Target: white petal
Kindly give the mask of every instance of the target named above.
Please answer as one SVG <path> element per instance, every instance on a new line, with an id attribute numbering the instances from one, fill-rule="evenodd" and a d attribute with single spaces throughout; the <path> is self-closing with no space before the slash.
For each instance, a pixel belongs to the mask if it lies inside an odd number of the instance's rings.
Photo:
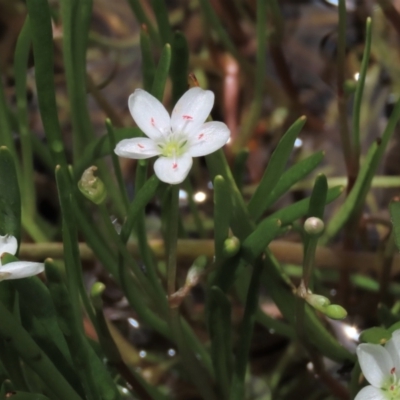
<path id="1" fill-rule="evenodd" d="M 182 182 L 187 176 L 191 168 L 193 162 L 191 157 L 187 154 L 185 154 L 175 159 L 163 157 L 159 157 L 156 161 L 154 165 L 154 170 L 158 178 L 162 181 L 171 184 L 178 184 Z"/>
<path id="2" fill-rule="evenodd" d="M 398 376 L 400 375 L 400 331 L 397 331 L 393 332 L 392 337 L 385 345 L 385 349 L 387 350 L 393 361 L 395 369 L 394 373 Z"/>
<path id="3" fill-rule="evenodd" d="M 386 398 L 384 392 L 380 389 L 376 388 L 372 386 L 367 386 L 363 388 L 362 388 L 360 392 L 358 392 L 358 393 L 354 399 L 355 400 L 385 400 Z"/>
<path id="4" fill-rule="evenodd" d="M 7 264 L 0 267 L 0 280 L 9 279 L 18 279 L 22 278 L 36 275 L 44 271 L 44 264 L 42 263 L 23 261 L 16 261 Z"/>
<path id="5" fill-rule="evenodd" d="M 380 345 L 372 344 L 366 343 L 368 344 L 360 344 L 357 348 L 357 354 L 361 369 L 365 377 L 369 383 L 378 388 L 381 388 L 387 381 L 390 377 L 390 372 L 394 365 L 390 356 L 386 349 Z"/>
<path id="6" fill-rule="evenodd" d="M 190 141 L 188 153 L 193 157 L 197 157 L 206 155 L 214 152 L 226 144 L 230 136 L 230 131 L 228 127 L 224 123 L 220 122 L 209 122 L 202 125 L 200 129 L 195 133 L 190 135 Z"/>
<path id="7" fill-rule="evenodd" d="M 140 129 L 150 138 L 154 140 L 162 137 L 162 136 L 170 131 L 170 118 L 168 113 L 160 101 L 146 91 L 137 88 L 134 93 L 129 98 L 128 103 L 129 109 L 134 120 Z"/>
<path id="8" fill-rule="evenodd" d="M 5 236 L 0 236 L 0 256 L 4 253 L 8 253 L 14 255 L 15 255 L 18 247 L 18 243 L 16 238 L 13 236 L 7 235 Z"/>
<path id="9" fill-rule="evenodd" d="M 121 141 L 116 145 L 115 152 L 118 156 L 127 158 L 138 159 L 144 159 L 152 157 L 160 154 L 160 150 L 154 141 L 150 139 L 146 138 L 133 138 L 131 139 L 125 139 Z"/>
<path id="10" fill-rule="evenodd" d="M 184 132 L 188 133 L 197 129 L 199 126 L 203 124 L 209 115 L 214 103 L 214 93 L 208 90 L 204 90 L 198 87 L 195 87 L 188 90 L 178 101 L 173 110 L 171 117 L 171 125 L 173 132 Z"/>

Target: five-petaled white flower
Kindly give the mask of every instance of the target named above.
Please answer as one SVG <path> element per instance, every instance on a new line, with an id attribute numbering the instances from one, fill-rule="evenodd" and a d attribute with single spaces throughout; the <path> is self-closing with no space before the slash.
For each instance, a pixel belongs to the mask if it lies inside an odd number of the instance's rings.
<path id="1" fill-rule="evenodd" d="M 391 400 L 400 399 L 400 329 L 392 333 L 392 338 L 388 340 L 384 347 L 376 344 L 360 344 L 357 348 L 357 354 L 361 369 L 365 377 L 371 385 L 365 387 L 356 395 L 355 400 Z"/>
<path id="2" fill-rule="evenodd" d="M 5 280 L 18 279 L 36 275 L 40 273 L 44 270 L 44 263 L 22 261 L 11 262 L 2 266 L 0 261 L 0 281 Z M 0 256 L 4 253 L 8 253 L 14 255 L 16 254 L 18 246 L 17 239 L 13 236 L 5 235 L 7 236 L 0 236 Z"/>
<path id="3" fill-rule="evenodd" d="M 115 153 L 122 157 L 137 159 L 145 159 L 155 156 L 159 156 L 154 165 L 155 173 L 160 180 L 171 184 L 179 184 L 186 178 L 192 165 L 192 157 L 200 157 L 214 152 L 223 146 L 228 141 L 230 134 L 228 127 L 223 122 L 205 122 L 214 104 L 214 92 L 195 87 L 188 90 L 179 100 L 175 106 L 170 117 L 163 105 L 154 97 L 146 91 L 138 89 L 129 97 L 128 103 L 131 114 L 139 128 L 149 137 L 126 139 L 118 143 L 115 149 Z"/>

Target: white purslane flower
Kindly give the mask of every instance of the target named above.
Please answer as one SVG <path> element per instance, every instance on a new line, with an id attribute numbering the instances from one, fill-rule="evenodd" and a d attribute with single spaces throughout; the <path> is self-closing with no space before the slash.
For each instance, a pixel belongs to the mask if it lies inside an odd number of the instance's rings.
<path id="1" fill-rule="evenodd" d="M 137 159 L 145 159 L 155 156 L 159 156 L 154 165 L 154 170 L 157 176 L 161 181 L 172 184 L 179 184 L 186 178 L 192 165 L 192 157 L 200 157 L 214 152 L 227 143 L 230 133 L 228 128 L 223 122 L 205 122 L 214 104 L 214 92 L 195 87 L 190 89 L 179 99 L 172 112 L 171 117 L 160 101 L 146 91 L 138 89 L 129 97 L 128 103 L 131 114 L 139 128 L 146 134 L 148 138 L 133 138 L 120 141 L 115 148 L 115 153 L 121 157 Z"/>
<path id="2" fill-rule="evenodd" d="M 5 280 L 18 279 L 33 276 L 43 272 L 44 268 L 44 264 L 36 262 L 20 261 L 11 262 L 5 265 L 1 265 L 1 260 L 0 262 L 0 281 Z M 0 236 L 0 258 L 3 253 L 8 253 L 14 255 L 16 254 L 18 246 L 17 239 L 13 236 L 8 235 L 4 236 Z"/>
<path id="3" fill-rule="evenodd" d="M 392 338 L 383 346 L 376 344 L 360 344 L 357 348 L 357 354 L 360 366 L 363 374 L 370 385 L 363 388 L 356 396 L 354 400 L 391 400 L 400 399 L 400 329 L 392 333 Z"/>

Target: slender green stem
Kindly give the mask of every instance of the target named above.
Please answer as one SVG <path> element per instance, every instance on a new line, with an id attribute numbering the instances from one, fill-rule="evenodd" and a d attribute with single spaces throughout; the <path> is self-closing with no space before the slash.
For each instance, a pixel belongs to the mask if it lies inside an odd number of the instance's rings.
<path id="1" fill-rule="evenodd" d="M 116 175 L 117 181 L 122 198 L 125 208 L 125 213 L 128 209 L 129 205 L 129 201 L 126 189 L 126 186 L 123 179 L 122 172 L 120 167 L 119 160 L 114 151 L 111 151 L 111 156 L 115 174 Z M 113 127 L 110 119 L 106 119 L 106 126 L 109 137 L 110 145 L 111 148 L 115 148 L 116 144 L 115 136 Z"/>
<path id="2" fill-rule="evenodd" d="M 364 52 L 360 70 L 354 100 L 353 121 L 353 133 L 354 157 L 354 161 L 356 165 L 358 170 L 360 154 L 360 149 L 361 145 L 360 140 L 360 130 L 361 108 L 362 99 L 366 76 L 368 68 L 370 54 L 371 48 L 372 26 L 371 18 L 368 18 L 366 24 L 366 35 Z"/>
<path id="3" fill-rule="evenodd" d="M 167 248 L 168 259 L 167 262 L 167 289 L 168 297 L 175 293 L 176 289 L 177 256 L 177 252 L 176 245 L 177 247 L 178 229 L 179 207 L 179 186 L 174 184 L 171 188 L 170 195 L 169 225 L 166 248 Z"/>

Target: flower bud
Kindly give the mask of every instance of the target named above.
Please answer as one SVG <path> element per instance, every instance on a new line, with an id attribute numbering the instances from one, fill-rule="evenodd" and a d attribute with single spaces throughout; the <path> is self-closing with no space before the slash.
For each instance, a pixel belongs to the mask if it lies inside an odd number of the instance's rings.
<path id="1" fill-rule="evenodd" d="M 78 187 L 82 194 L 87 198 L 94 203 L 98 205 L 102 203 L 105 199 L 107 195 L 107 192 L 104 184 L 98 177 L 94 176 L 94 172 L 97 170 L 97 166 L 92 166 L 87 169 L 83 172 L 81 179 L 78 183 Z"/>
<path id="2" fill-rule="evenodd" d="M 196 285 L 205 269 L 207 263 L 207 259 L 206 256 L 199 256 L 194 262 L 192 266 L 189 269 L 186 279 L 185 286 L 192 287 Z"/>
<path id="3" fill-rule="evenodd" d="M 324 223 L 321 219 L 314 217 L 309 217 L 311 218 L 307 218 L 304 224 L 304 228 L 306 232 L 310 235 L 319 235 L 323 232 L 324 228 Z"/>
<path id="4" fill-rule="evenodd" d="M 233 237 L 228 238 L 224 241 L 223 250 L 223 255 L 226 257 L 232 257 L 237 254 L 240 248 L 240 240 L 235 236 L 231 236 Z"/>
<path id="5" fill-rule="evenodd" d="M 312 306 L 313 307 L 323 312 L 325 312 L 322 309 L 330 305 L 331 304 L 329 299 L 321 295 L 313 294 L 307 294 L 305 298 L 306 302 Z"/>
<path id="6" fill-rule="evenodd" d="M 332 304 L 322 309 L 324 310 L 319 310 L 322 312 L 327 316 L 332 319 L 342 319 L 346 317 L 347 315 L 347 311 L 341 306 L 336 304 Z"/>

